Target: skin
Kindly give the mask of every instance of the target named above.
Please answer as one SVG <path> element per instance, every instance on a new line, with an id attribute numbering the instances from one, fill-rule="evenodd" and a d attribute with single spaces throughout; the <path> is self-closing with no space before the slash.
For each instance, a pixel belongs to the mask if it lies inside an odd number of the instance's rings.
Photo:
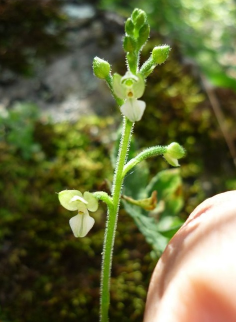
<path id="1" fill-rule="evenodd" d="M 229 191 L 215 196 L 206 200 L 193 211 L 184 225 L 171 240 L 157 264 L 152 277 L 149 288 L 144 318 L 144 322 L 236 322 L 236 191 Z"/>

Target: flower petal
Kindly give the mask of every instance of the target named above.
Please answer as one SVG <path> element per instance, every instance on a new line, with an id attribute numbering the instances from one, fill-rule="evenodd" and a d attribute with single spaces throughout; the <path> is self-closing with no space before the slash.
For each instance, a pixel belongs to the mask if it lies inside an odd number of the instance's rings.
<path id="1" fill-rule="evenodd" d="M 86 192 L 84 192 L 84 198 L 87 202 L 87 209 L 90 211 L 95 212 L 98 208 L 98 200 L 94 197 L 92 193 Z"/>
<path id="2" fill-rule="evenodd" d="M 163 156 L 169 164 L 175 167 L 178 167 L 179 166 L 178 159 L 172 157 L 167 153 L 163 155 Z"/>
<path id="3" fill-rule="evenodd" d="M 58 194 L 59 200 L 62 206 L 68 210 L 72 211 L 77 210 L 78 210 L 78 202 L 71 202 L 72 200 L 75 196 L 82 197 L 82 193 L 80 191 L 74 190 L 65 190 L 63 191 L 62 191 Z"/>
<path id="4" fill-rule="evenodd" d="M 93 226 L 95 222 L 94 218 L 90 217 L 88 211 L 85 212 L 77 215 L 73 217 L 69 220 L 69 223 L 75 237 L 82 237 L 86 236 Z"/>
<path id="5" fill-rule="evenodd" d="M 113 88 L 114 92 L 118 98 L 125 99 L 126 97 L 126 89 L 124 85 L 122 84 L 121 83 L 121 78 L 122 78 L 120 74 L 115 73 L 113 76 Z"/>
<path id="6" fill-rule="evenodd" d="M 123 115 L 127 117 L 131 122 L 140 121 L 143 115 L 144 111 L 146 107 L 146 103 L 144 101 L 133 99 L 128 99 L 121 107 L 121 111 Z"/>
<path id="7" fill-rule="evenodd" d="M 143 78 L 140 74 L 136 76 L 138 76 L 138 81 L 133 84 L 133 90 L 134 98 L 139 98 L 143 95 L 145 88 L 145 83 Z"/>

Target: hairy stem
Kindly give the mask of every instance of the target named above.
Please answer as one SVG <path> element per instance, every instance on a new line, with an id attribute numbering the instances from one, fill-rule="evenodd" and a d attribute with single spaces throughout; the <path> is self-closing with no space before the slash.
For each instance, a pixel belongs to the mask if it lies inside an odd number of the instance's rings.
<path id="1" fill-rule="evenodd" d="M 108 313 L 110 302 L 110 280 L 112 261 L 113 248 L 114 244 L 118 216 L 120 201 L 122 187 L 123 181 L 122 175 L 124 166 L 127 158 L 131 136 L 133 124 L 129 120 L 124 117 L 123 130 L 119 150 L 116 166 L 114 179 L 113 184 L 112 198 L 113 200 L 113 207 L 110 207 L 108 211 L 104 242 L 103 251 L 102 265 L 101 286 L 100 318 L 100 322 L 108 322 Z"/>
<path id="2" fill-rule="evenodd" d="M 111 197 L 105 192 L 101 191 L 98 191 L 93 193 L 94 197 L 106 203 L 108 207 L 108 208 L 112 208 L 113 206 L 113 201 Z"/>
<path id="3" fill-rule="evenodd" d="M 150 157 L 152 157 L 166 153 L 167 148 L 164 146 L 154 146 L 143 151 L 134 158 L 129 161 L 125 166 L 123 170 L 122 177 L 123 179 L 129 170 L 130 171 L 135 165 L 136 165 L 142 161 Z"/>

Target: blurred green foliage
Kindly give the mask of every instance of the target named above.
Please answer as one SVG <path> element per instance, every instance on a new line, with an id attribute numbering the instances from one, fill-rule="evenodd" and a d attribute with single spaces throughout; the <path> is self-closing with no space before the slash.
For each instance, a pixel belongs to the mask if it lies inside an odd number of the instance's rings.
<path id="1" fill-rule="evenodd" d="M 148 243 L 150 243 L 153 249 L 151 254 L 154 259 L 161 255 L 169 241 L 180 227 L 184 221 L 177 217 L 183 205 L 182 184 L 178 169 L 165 170 L 160 172 L 149 181 L 149 172 L 146 163 L 136 166 L 134 171 L 125 181 L 124 190 L 124 194 L 130 196 L 136 200 L 150 197 L 153 191 L 157 191 L 157 206 L 151 211 L 145 210 L 125 200 L 123 201 L 125 209 L 129 215 L 133 218 L 139 229 L 145 237 Z"/>
<path id="2" fill-rule="evenodd" d="M 32 158 L 33 154 L 40 151 L 40 145 L 35 142 L 34 137 L 35 122 L 38 120 L 39 114 L 38 108 L 34 105 L 29 103 L 22 103 L 24 104 L 16 103 L 10 110 L 6 110 L 0 111 L 0 144 L 8 144 L 9 148 L 11 148 L 13 152 L 18 153 L 25 159 Z"/>
<path id="3" fill-rule="evenodd" d="M 9 69 L 14 72 L 26 75 L 32 74 L 35 61 L 38 58 L 45 58 L 52 54 L 56 53 L 60 50 L 64 49 L 63 38 L 64 32 L 63 25 L 66 19 L 60 10 L 60 1 L 56 0 L 39 0 L 35 1 L 21 0 L 0 1 L 0 66 L 1 70 Z"/>

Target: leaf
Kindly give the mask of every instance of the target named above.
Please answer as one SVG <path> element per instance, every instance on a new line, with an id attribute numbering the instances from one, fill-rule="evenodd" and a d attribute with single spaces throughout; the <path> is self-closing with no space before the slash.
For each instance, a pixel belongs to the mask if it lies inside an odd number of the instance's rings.
<path id="1" fill-rule="evenodd" d="M 154 211 L 148 212 L 136 205 L 123 200 L 124 207 L 127 212 L 134 220 L 140 231 L 145 237 L 146 241 L 151 245 L 156 255 L 159 256 L 164 250 L 168 242 L 182 225 L 182 220 L 176 216 L 183 204 L 181 189 L 181 180 L 179 172 L 179 169 L 164 170 L 157 174 L 147 186 L 148 178 L 148 170 L 145 162 L 143 162 L 136 166 L 134 172 L 127 176 L 124 189 L 126 195 L 131 196 L 136 199 L 147 198 L 156 190 L 158 201 L 157 206 Z"/>
<path id="2" fill-rule="evenodd" d="M 160 172 L 152 179 L 147 188 L 147 194 L 150 195 L 155 189 L 157 192 L 157 197 L 159 202 L 163 201 L 165 205 L 164 210 L 161 217 L 168 216 L 173 216 L 179 213 L 183 205 L 182 188 L 182 181 L 180 175 L 180 169 L 169 169 Z"/>
<path id="3" fill-rule="evenodd" d="M 203 70 L 206 76 L 211 83 L 215 86 L 219 87 L 230 88 L 236 91 L 236 82 L 235 78 L 228 76 L 226 72 L 222 69 L 224 68 L 217 68 L 217 70 L 213 69 L 208 66 L 204 66 Z"/>
<path id="4" fill-rule="evenodd" d="M 173 237 L 173 236 L 179 229 L 182 225 L 183 224 L 183 220 L 176 216 L 173 217 L 169 216 L 161 219 L 158 224 L 158 228 L 161 234 L 169 239 Z"/>
<path id="5" fill-rule="evenodd" d="M 161 254 L 164 250 L 169 240 L 170 239 L 166 237 L 160 233 L 158 227 L 158 222 L 154 219 L 156 218 L 149 217 L 145 215 L 145 211 L 139 207 L 132 205 L 127 202 L 123 201 L 124 207 L 127 212 L 134 220 L 141 233 L 143 234 L 146 240 L 152 247 L 155 252 L 156 257 L 161 255 Z"/>
<path id="6" fill-rule="evenodd" d="M 137 199 L 141 199 L 146 198 L 148 197 L 146 189 L 147 183 L 148 185 L 149 171 L 147 165 L 145 161 L 143 161 L 143 162 L 135 166 L 135 168 L 127 175 L 126 176 L 124 180 L 124 194 L 128 196 L 132 196 L 132 198 Z"/>

